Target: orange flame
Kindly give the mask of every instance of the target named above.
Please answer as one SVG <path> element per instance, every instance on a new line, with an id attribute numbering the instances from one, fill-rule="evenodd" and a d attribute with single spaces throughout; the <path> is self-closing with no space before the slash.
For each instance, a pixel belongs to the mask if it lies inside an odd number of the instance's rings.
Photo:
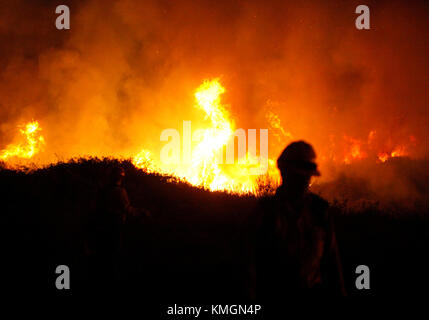
<path id="1" fill-rule="evenodd" d="M 265 156 L 256 156 L 256 150 L 250 153 L 250 148 L 239 154 L 231 165 L 223 163 L 223 154 L 225 147 L 234 142 L 235 132 L 234 122 L 230 118 L 228 110 L 221 102 L 221 97 L 225 90 L 218 79 L 204 81 L 195 91 L 195 108 L 203 112 L 204 117 L 209 123 L 208 127 L 199 130 L 200 136 L 199 142 L 194 143 L 189 161 L 185 162 L 167 163 L 160 161 L 151 150 L 143 149 L 133 157 L 133 164 L 147 172 L 165 174 L 192 184 L 212 191 L 219 190 L 242 194 L 249 193 L 258 194 L 268 189 L 272 190 L 280 183 L 280 176 L 276 166 L 276 161 Z M 413 135 L 409 136 L 410 144 L 402 143 L 393 148 L 394 145 L 390 139 L 380 142 L 376 130 L 370 130 L 367 140 L 354 138 L 346 135 L 342 137 L 345 144 L 339 150 L 332 134 L 330 156 L 320 156 L 323 161 L 339 161 L 347 164 L 373 156 L 379 162 L 385 162 L 391 158 L 409 155 L 412 147 L 416 145 L 417 141 Z M 45 143 L 45 139 L 40 133 L 41 129 L 37 121 L 32 121 L 19 127 L 20 136 L 0 152 L 0 160 L 13 163 L 20 159 L 30 159 L 40 152 Z M 285 140 L 293 138 L 292 134 L 282 127 L 280 118 L 273 111 L 268 111 L 266 116 L 272 132 L 283 144 Z M 265 173 L 255 174 L 254 170 L 261 167 L 264 162 L 267 166 Z M 382 153 L 377 146 L 384 145 Z"/>
<path id="2" fill-rule="evenodd" d="M 277 138 L 279 140 L 284 140 L 285 138 L 292 139 L 293 139 L 293 135 L 289 132 L 285 131 L 281 124 L 281 121 L 279 117 L 274 113 L 270 111 L 269 111 L 266 116 L 267 119 L 270 125 L 274 130 L 275 128 L 274 134 Z M 280 136 L 278 132 L 280 132 Z"/>
<path id="3" fill-rule="evenodd" d="M 345 157 L 344 156 L 344 161 L 346 164 L 350 164 L 353 160 L 357 160 L 361 159 L 366 158 L 367 154 L 362 149 L 362 142 L 356 139 L 351 138 L 346 136 L 346 140 L 350 143 L 350 148 Z"/>
<path id="4" fill-rule="evenodd" d="M 379 153 L 378 156 L 379 161 L 384 162 L 391 158 L 398 157 L 406 156 L 407 155 L 406 148 L 403 146 L 399 146 L 389 153 L 385 152 L 383 152 Z"/>
<path id="5" fill-rule="evenodd" d="M 151 172 L 155 172 L 172 175 L 188 182 L 196 186 L 200 186 L 212 191 L 221 190 L 237 193 L 256 193 L 263 177 L 251 174 L 251 169 L 259 166 L 263 159 L 251 155 L 247 153 L 245 157 L 240 158 L 233 164 L 225 165 L 220 161 L 223 150 L 234 136 L 234 126 L 225 107 L 221 103 L 220 96 L 225 92 L 225 88 L 221 85 L 218 79 L 204 82 L 195 92 L 196 108 L 202 110 L 211 123 L 210 127 L 202 130 L 202 140 L 192 149 L 192 156 L 189 164 L 183 163 L 166 164 L 155 160 L 151 152 L 147 150 L 143 150 L 132 159 L 135 166 Z M 268 163 L 268 171 L 265 175 L 265 181 L 276 181 L 279 176 L 275 167 L 275 162 L 270 159 L 265 159 Z"/>
<path id="6" fill-rule="evenodd" d="M 0 159 L 5 160 L 16 157 L 17 158 L 21 158 L 28 159 L 32 158 L 35 154 L 39 152 L 41 148 L 45 143 L 44 137 L 38 133 L 41 129 L 37 121 L 33 121 L 26 124 L 24 129 L 20 129 L 20 133 L 25 137 L 25 141 L 17 144 L 9 144 L 5 149 L 1 151 Z"/>

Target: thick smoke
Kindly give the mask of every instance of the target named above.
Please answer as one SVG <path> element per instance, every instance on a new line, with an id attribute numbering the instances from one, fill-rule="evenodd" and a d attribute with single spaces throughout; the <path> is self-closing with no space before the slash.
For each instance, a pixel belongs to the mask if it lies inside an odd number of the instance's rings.
<path id="1" fill-rule="evenodd" d="M 219 77 L 227 91 L 223 97 L 238 128 L 269 128 L 266 115 L 269 110 L 278 115 L 284 129 L 296 139 L 305 139 L 315 145 L 326 177 L 331 177 L 338 169 L 333 169 L 329 159 L 343 159 L 353 141 L 361 141 L 368 158 L 376 158 L 377 152 L 389 152 L 399 145 L 405 145 L 408 156 L 423 159 L 428 153 L 428 51 L 428 4 L 422 1 L 366 1 L 371 10 L 371 30 L 356 30 L 355 25 L 357 1 L 208 1 L 62 1 L 71 9 L 71 30 L 58 31 L 55 27 L 57 1 L 20 1 L 2 1 L 0 5 L 0 148 L 8 144 L 16 134 L 16 125 L 34 119 L 39 120 L 47 143 L 44 152 L 39 155 L 40 161 L 54 161 L 82 155 L 132 156 L 143 147 L 158 152 L 162 145 L 158 135 L 166 128 L 181 128 L 182 120 L 191 120 L 195 129 L 205 123 L 201 112 L 193 108 L 193 93 L 203 79 Z M 270 136 L 270 154 L 274 159 L 291 139 Z"/>

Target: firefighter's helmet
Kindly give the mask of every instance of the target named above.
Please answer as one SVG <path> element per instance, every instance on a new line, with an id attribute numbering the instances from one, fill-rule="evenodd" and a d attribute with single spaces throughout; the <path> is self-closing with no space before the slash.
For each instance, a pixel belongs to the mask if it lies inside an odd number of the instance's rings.
<path id="1" fill-rule="evenodd" d="M 320 176 L 320 172 L 318 171 L 316 161 L 315 163 L 316 154 L 312 146 L 304 141 L 296 141 L 288 145 L 283 151 L 279 157 L 277 161 L 277 165 L 282 174 L 288 171 L 292 171 L 299 174 L 310 174 L 314 176 Z"/>

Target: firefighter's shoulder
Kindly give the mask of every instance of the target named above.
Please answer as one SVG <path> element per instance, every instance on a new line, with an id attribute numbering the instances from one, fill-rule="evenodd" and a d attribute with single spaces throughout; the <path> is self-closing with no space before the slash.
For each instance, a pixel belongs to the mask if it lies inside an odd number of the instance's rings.
<path id="1" fill-rule="evenodd" d="M 321 221 L 325 222 L 329 220 L 329 210 L 328 210 L 330 206 L 329 202 L 323 198 L 319 195 L 313 193 L 309 193 L 309 197 L 313 214 L 315 214 L 317 218 L 323 220 Z"/>
<path id="2" fill-rule="evenodd" d="M 310 200 L 313 205 L 325 210 L 329 208 L 329 202 L 320 196 L 320 195 L 310 192 L 309 195 Z"/>

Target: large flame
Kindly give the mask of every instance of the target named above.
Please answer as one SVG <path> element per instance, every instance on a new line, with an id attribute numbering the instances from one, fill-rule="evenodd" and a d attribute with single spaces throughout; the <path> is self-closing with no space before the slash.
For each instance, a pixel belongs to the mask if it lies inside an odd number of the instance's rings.
<path id="1" fill-rule="evenodd" d="M 275 160 L 261 155 L 257 157 L 255 149 L 251 153 L 249 145 L 245 152 L 234 157 L 234 162 L 225 164 L 223 154 L 227 146 L 234 141 L 236 129 L 227 109 L 221 102 L 221 97 L 225 90 L 218 79 L 204 81 L 196 90 L 194 94 L 196 109 L 202 111 L 201 119 L 207 123 L 207 127 L 196 129 L 197 142 L 193 143 L 189 160 L 183 153 L 181 159 L 175 162 L 164 162 L 159 159 L 152 150 L 144 149 L 132 158 L 135 166 L 146 171 L 169 175 L 180 180 L 184 180 L 193 185 L 213 191 L 219 190 L 243 194 L 248 193 L 258 194 L 273 190 L 280 183 L 280 177 Z M 334 141 L 336 137 L 331 137 L 332 149 L 329 154 L 322 154 L 320 160 L 325 161 L 341 162 L 347 164 L 371 157 L 381 164 L 391 158 L 410 155 L 409 148 L 416 144 L 415 136 L 409 136 L 408 143 L 395 144 L 389 139 L 383 142 L 378 136 L 376 130 L 371 130 L 366 140 L 343 135 L 342 139 L 343 147 L 341 147 L 342 153 L 336 155 L 332 150 L 338 150 Z M 38 121 L 32 121 L 20 127 L 20 135 L 10 144 L 0 152 L 0 159 L 10 165 L 18 164 L 23 160 L 29 160 L 34 161 L 34 156 L 41 151 L 45 143 Z M 266 116 L 271 132 L 283 146 L 293 139 L 293 135 L 284 129 L 278 116 L 273 111 L 267 111 Z M 261 167 L 264 162 L 268 169 L 259 174 L 255 174 L 255 169 Z"/>
<path id="2" fill-rule="evenodd" d="M 200 142 L 193 148 L 190 163 L 184 163 L 166 164 L 161 162 L 156 163 L 150 151 L 143 149 L 132 161 L 137 166 L 151 172 L 158 172 L 172 175 L 184 180 L 196 186 L 200 186 L 212 191 L 223 190 L 238 193 L 257 193 L 260 188 L 265 185 L 278 183 L 279 175 L 272 159 L 263 159 L 247 152 L 245 157 L 241 157 L 233 164 L 223 164 L 221 160 L 223 155 L 223 150 L 234 137 L 234 126 L 225 107 L 221 103 L 221 95 L 225 92 L 225 88 L 221 85 L 218 79 L 206 80 L 195 92 L 196 108 L 202 110 L 210 121 L 211 126 L 202 130 L 202 137 Z M 268 169 L 266 173 L 261 175 L 252 174 L 252 169 L 261 165 L 264 160 L 268 162 Z"/>
<path id="3" fill-rule="evenodd" d="M 43 136 L 39 134 L 40 129 L 38 121 L 33 121 L 28 123 L 24 127 L 24 129 L 20 129 L 21 137 L 22 135 L 24 141 L 22 141 L 16 144 L 9 144 L 5 149 L 1 151 L 0 155 L 0 159 L 7 160 L 13 158 L 19 158 L 28 159 L 32 158 L 35 154 L 39 152 L 41 148 L 45 143 Z"/>

